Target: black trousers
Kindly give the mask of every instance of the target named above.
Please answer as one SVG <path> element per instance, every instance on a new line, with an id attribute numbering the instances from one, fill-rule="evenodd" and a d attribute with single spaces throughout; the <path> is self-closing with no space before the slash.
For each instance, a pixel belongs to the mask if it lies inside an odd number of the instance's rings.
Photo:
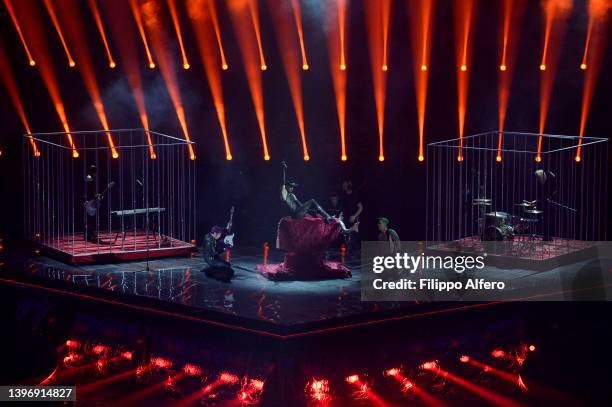
<path id="1" fill-rule="evenodd" d="M 204 272 L 207 277 L 218 280 L 224 282 L 228 282 L 232 279 L 234 275 L 234 271 L 231 267 L 230 263 L 217 257 L 207 260 L 207 266 L 200 271 Z"/>
<path id="2" fill-rule="evenodd" d="M 307 213 L 312 212 L 316 213 L 320 215 L 325 219 L 332 218 L 320 205 L 315 199 L 310 199 L 305 202 L 299 207 L 294 211 L 293 216 L 294 218 L 299 219 L 303 218 Z"/>

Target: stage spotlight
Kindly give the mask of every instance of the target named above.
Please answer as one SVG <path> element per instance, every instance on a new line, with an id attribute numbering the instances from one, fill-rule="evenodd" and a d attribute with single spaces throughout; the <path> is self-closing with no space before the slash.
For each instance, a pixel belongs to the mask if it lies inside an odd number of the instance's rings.
<path id="1" fill-rule="evenodd" d="M 72 158 L 78 158 L 79 156 L 79 154 L 77 150 L 73 150 L 72 156 L 74 157 Z"/>
<path id="2" fill-rule="evenodd" d="M 459 162 L 463 162 L 464 161 L 464 157 L 462 155 L 458 155 L 457 157 L 457 161 Z"/>
<path id="3" fill-rule="evenodd" d="M 346 66 L 345 64 L 341 64 L 340 66 L 340 70 L 344 71 L 346 70 Z"/>
<path id="4" fill-rule="evenodd" d="M 467 67 L 464 63 L 462 66 L 461 64 L 460 70 L 463 72 L 467 71 Z"/>
<path id="5" fill-rule="evenodd" d="M 419 155 L 418 157 L 418 161 L 420 161 L 420 162 L 424 161 L 424 157 L 423 155 Z"/>
<path id="6" fill-rule="evenodd" d="M 539 68 L 541 71 L 545 71 L 546 70 L 546 66 L 545 64 L 541 64 Z"/>
<path id="7" fill-rule="evenodd" d="M 345 379 L 347 382 L 352 384 L 358 382 L 359 380 L 359 376 L 355 374 L 354 375 L 350 375 L 345 378 Z"/>
<path id="8" fill-rule="evenodd" d="M 231 154 L 227 154 L 229 155 L 226 155 L 226 159 L 227 161 L 231 161 L 233 158 Z"/>
<path id="9" fill-rule="evenodd" d="M 156 66 L 154 62 L 150 62 L 149 64 L 149 68 L 151 69 L 155 69 Z"/>
<path id="10" fill-rule="evenodd" d="M 310 160 L 310 156 L 309 155 L 305 155 L 304 157 L 304 161 L 309 161 Z"/>
<path id="11" fill-rule="evenodd" d="M 112 153 L 112 158 L 116 159 L 120 157 L 119 156 L 118 151 L 117 153 L 116 151 Z"/>
<path id="12" fill-rule="evenodd" d="M 227 64 L 223 64 L 222 67 L 223 70 L 228 70 L 229 68 Z"/>
<path id="13" fill-rule="evenodd" d="M 537 162 L 541 162 L 542 160 L 541 156 L 539 155 L 538 154 L 535 158 L 536 163 Z"/>
<path id="14" fill-rule="evenodd" d="M 36 63 L 33 59 L 29 61 L 29 65 L 32 66 L 32 67 L 36 65 Z"/>
<path id="15" fill-rule="evenodd" d="M 71 60 L 69 63 L 69 65 L 72 69 L 73 68 L 77 65 L 76 64 L 75 62 Z"/>
<path id="16" fill-rule="evenodd" d="M 342 155 L 341 158 L 342 161 L 347 161 L 348 157 L 346 155 Z"/>
<path id="17" fill-rule="evenodd" d="M 383 162 L 385 159 L 386 158 L 382 155 L 379 155 L 378 160 L 381 162 Z"/>
<path id="18" fill-rule="evenodd" d="M 388 71 L 388 66 L 387 65 L 383 65 L 382 68 L 383 71 Z"/>
<path id="19" fill-rule="evenodd" d="M 500 65 L 499 69 L 501 70 L 499 71 L 505 71 L 507 70 L 507 66 L 505 64 L 501 64 L 503 65 Z"/>
<path id="20" fill-rule="evenodd" d="M 267 65 L 263 64 L 261 66 L 261 70 L 264 71 L 268 70 L 267 69 Z"/>
<path id="21" fill-rule="evenodd" d="M 427 71 L 428 68 L 427 65 L 423 64 L 420 69 L 422 70 L 420 71 Z"/>
<path id="22" fill-rule="evenodd" d="M 190 69 L 190 65 L 187 63 L 186 62 L 183 66 L 184 69 L 186 70 Z"/>
<path id="23" fill-rule="evenodd" d="M 307 64 L 303 64 L 302 67 L 303 70 L 309 70 L 309 65 Z"/>
<path id="24" fill-rule="evenodd" d="M 499 154 L 496 158 L 497 163 L 498 162 L 501 162 L 502 160 L 502 158 Z"/>
<path id="25" fill-rule="evenodd" d="M 196 159 L 196 157 L 194 153 L 191 153 L 190 156 L 190 160 L 192 160 L 192 161 Z"/>
<path id="26" fill-rule="evenodd" d="M 270 160 L 270 156 L 269 155 L 265 155 L 264 158 L 265 161 L 269 161 Z"/>
<path id="27" fill-rule="evenodd" d="M 459 359 L 461 363 L 466 363 L 470 361 L 470 357 L 466 355 L 461 355 Z"/>
<path id="28" fill-rule="evenodd" d="M 580 66 L 581 71 L 582 70 L 586 70 L 587 69 L 587 65 L 584 63 L 583 62 Z"/>
<path id="29" fill-rule="evenodd" d="M 577 163 L 581 161 L 581 157 L 579 156 L 575 156 L 575 162 L 577 162 Z M 535 346 L 534 349 L 535 351 Z"/>
<path id="30" fill-rule="evenodd" d="M 528 349 L 532 352 L 536 350 L 536 349 L 535 345 L 530 345 Z M 576 161 L 580 161 L 580 157 L 578 156 L 577 158 L 579 159 Z"/>
<path id="31" fill-rule="evenodd" d="M 113 69 L 116 67 L 116 63 L 113 61 L 112 60 L 109 64 L 109 66 L 112 70 Z"/>

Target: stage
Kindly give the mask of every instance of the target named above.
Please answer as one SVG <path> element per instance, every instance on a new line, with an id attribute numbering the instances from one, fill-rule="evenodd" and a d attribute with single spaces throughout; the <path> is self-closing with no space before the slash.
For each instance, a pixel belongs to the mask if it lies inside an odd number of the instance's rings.
<path id="1" fill-rule="evenodd" d="M 382 324 L 387 321 L 416 318 L 443 312 L 481 307 L 481 303 L 471 302 L 468 293 L 451 298 L 464 303 L 439 302 L 425 296 L 415 301 L 377 302 L 361 301 L 361 262 L 359 258 L 347 258 L 337 251 L 328 251 L 325 258 L 345 263 L 351 270 L 352 278 L 306 281 L 287 281 L 277 282 L 266 279 L 255 269 L 258 264 L 282 262 L 284 252 L 262 247 L 234 248 L 230 254 L 235 276 L 229 284 L 208 278 L 201 270 L 206 265 L 200 254 L 159 259 L 94 265 L 69 265 L 44 256 L 11 257 L 4 263 L 1 281 L 71 296 L 85 300 L 117 305 L 209 325 L 282 339 L 361 327 L 370 324 Z M 570 264 L 556 267 L 545 271 L 491 266 L 486 269 L 487 277 L 504 282 L 518 290 L 527 286 L 547 291 L 536 299 L 553 301 L 590 298 L 605 299 L 608 294 L 600 270 L 612 265 L 612 259 L 582 260 Z"/>

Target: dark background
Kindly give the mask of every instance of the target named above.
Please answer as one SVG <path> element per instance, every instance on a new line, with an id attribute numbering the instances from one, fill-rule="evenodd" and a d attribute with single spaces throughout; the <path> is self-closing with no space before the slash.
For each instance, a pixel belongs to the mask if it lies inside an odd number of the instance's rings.
<path id="1" fill-rule="evenodd" d="M 376 237 L 375 217 L 386 215 L 403 240 L 424 239 L 426 165 L 418 162 L 418 136 L 408 16 L 405 1 L 393 1 L 389 47 L 389 64 L 385 126 L 385 162 L 378 162 L 377 129 L 363 6 L 363 1 L 350 1 L 348 24 L 347 147 L 349 162 L 341 162 L 338 124 L 328 58 L 323 1 L 302 1 L 305 38 L 310 70 L 302 73 L 306 130 L 311 154 L 311 162 L 303 162 L 298 128 L 267 2 L 259 2 L 264 51 L 269 69 L 262 73 L 268 140 L 272 161 L 263 161 L 260 138 L 236 39 L 226 5 L 218 1 L 222 37 L 230 69 L 222 73 L 229 137 L 234 160 L 227 162 L 212 100 L 189 20 L 182 3 L 178 1 L 184 39 L 191 69 L 183 71 L 174 33 L 166 8 L 162 8 L 166 32 L 173 43 L 182 95 L 192 138 L 197 144 L 198 233 L 201 237 L 213 223 L 225 223 L 229 206 L 236 205 L 236 229 L 244 244 L 274 240 L 277 221 L 286 211 L 278 198 L 281 159 L 288 161 L 290 178 L 300 183 L 297 193 L 301 200 L 314 197 L 326 205 L 331 192 L 338 189 L 342 178 L 350 176 L 359 189 L 365 205 L 361 228 L 364 239 Z M 436 6 L 425 131 L 426 143 L 457 137 L 456 88 L 452 1 L 440 0 Z M 465 134 L 497 129 L 497 89 L 499 1 L 478 1 Z M 539 1 L 528 1 L 521 27 L 521 34 L 505 129 L 526 132 L 538 132 L 539 82 L 543 18 Z M 579 71 L 587 25 L 586 2 L 576 1 L 565 35 L 546 128 L 547 133 L 577 135 L 579 128 L 583 72 Z M 105 28 L 119 68 L 110 70 L 104 49 L 87 5 L 83 0 L 81 12 L 111 128 L 141 127 L 122 67 L 122 61 L 107 23 Z M 0 132 L 2 188 L 0 232 L 19 237 L 21 227 L 21 135 L 24 130 L 5 92 L 0 93 L 2 124 Z M 0 37 L 13 65 L 28 119 L 34 132 L 57 131 L 62 129 L 37 69 L 30 68 L 6 8 L 0 6 Z M 99 123 L 78 71 L 68 68 L 61 44 L 40 1 L 41 12 L 70 125 L 75 130 L 99 129 Z M 138 40 L 146 100 L 152 129 L 178 137 L 182 134 L 159 70 L 147 70 L 144 51 Z M 610 116 L 610 92 L 612 84 L 609 66 L 612 56 L 608 47 L 587 125 L 586 136 L 607 137 L 612 131 Z M 108 7 L 127 7 L 127 1 L 101 1 L 102 19 L 108 18 Z"/>

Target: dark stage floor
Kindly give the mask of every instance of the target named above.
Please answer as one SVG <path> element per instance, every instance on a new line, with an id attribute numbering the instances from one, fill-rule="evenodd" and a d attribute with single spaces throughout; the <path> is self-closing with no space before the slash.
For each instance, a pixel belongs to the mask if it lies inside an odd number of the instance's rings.
<path id="1" fill-rule="evenodd" d="M 147 272 L 147 262 L 141 261 L 96 265 L 72 266 L 44 256 L 22 257 L 11 256 L 5 263 L 0 278 L 6 282 L 35 286 L 44 290 L 54 290 L 87 299 L 114 303 L 224 327 L 281 337 L 310 334 L 396 319 L 411 318 L 438 312 L 480 306 L 467 294 L 463 297 L 452 296 L 421 298 L 408 302 L 373 302 L 361 301 L 361 272 L 359 259 L 348 259 L 336 252 L 327 252 L 330 260 L 343 261 L 351 270 L 352 278 L 311 281 L 270 281 L 256 271 L 257 264 L 281 262 L 284 254 L 274 249 L 252 248 L 232 249 L 231 258 L 236 275 L 229 284 L 206 277 L 200 270 L 205 266 L 201 255 L 150 260 Z M 609 273 L 601 273 L 612 262 L 605 260 L 586 260 L 544 271 L 490 267 L 486 269 L 487 276 L 503 281 L 517 292 L 538 292 L 537 300 L 605 299 L 610 297 Z M 463 300 L 463 304 L 443 302 L 439 300 Z"/>
<path id="2" fill-rule="evenodd" d="M 23 283 L 41 285 L 46 287 L 128 304 L 148 307 L 152 310 L 174 313 L 178 316 L 193 317 L 212 323 L 222 323 L 231 328 L 249 329 L 282 335 L 296 334 L 321 329 L 336 328 L 345 324 L 361 323 L 394 315 L 399 308 L 409 308 L 415 304 L 360 302 L 360 269 L 358 260 L 344 259 L 353 274 L 352 278 L 314 281 L 290 281 L 276 282 L 266 279 L 255 270 L 257 264 L 264 264 L 264 250 L 257 248 L 232 249 L 231 258 L 236 275 L 230 284 L 208 278 L 200 271 L 205 265 L 201 255 L 150 260 L 148 272 L 144 261 L 97 265 L 72 266 L 44 256 L 31 257 L 26 259 L 13 259 L 5 264 L 4 278 L 12 278 Z M 271 248 L 267 253 L 267 263 L 282 262 L 283 253 Z M 328 258 L 340 261 L 342 256 L 336 252 L 329 252 Z"/>
<path id="3" fill-rule="evenodd" d="M 282 405 L 406 405 L 429 406 L 433 404 L 471 406 L 486 403 L 510 405 L 539 405 L 543 398 L 571 406 L 598 377 L 593 371 L 583 379 L 580 361 L 588 359 L 595 350 L 573 336 L 583 332 L 585 326 L 600 326 L 591 343 L 604 344 L 609 339 L 605 320 L 594 312 L 602 303 L 578 304 L 439 302 L 361 302 L 359 260 L 346 260 L 354 276 L 348 279 L 317 281 L 271 282 L 256 272 L 254 267 L 264 261 L 264 248 L 244 248 L 231 252 L 237 277 L 227 284 L 208 278 L 199 270 L 204 262 L 200 256 L 151 260 L 149 272 L 144 261 L 117 264 L 70 266 L 43 256 L 28 253 L 5 255 L 0 263 L 0 300 L 7 305 L 1 310 L 16 327 L 7 331 L 16 338 L 9 356 L 28 333 L 43 339 L 54 348 L 58 365 L 52 384 L 77 384 L 79 400 L 87 405 L 139 405 L 183 407 L 187 405 L 242 405 L 245 393 L 254 400 L 251 405 L 277 406 Z M 587 262 L 543 272 L 494 269 L 495 273 L 514 283 L 534 278 L 545 286 L 564 278 L 570 281 Z M 599 393 L 588 395 L 589 404 L 596 405 L 606 397 L 601 386 Z M 282 253 L 269 249 L 267 262 L 281 261 Z M 40 376 L 53 369 L 34 360 L 27 362 L 40 367 Z M 424 367 L 434 362 L 451 375 Z M 529 393 L 516 382 L 520 375 L 530 388 Z M 17 367 L 26 363 L 21 355 L 14 362 Z M 329 253 L 330 259 L 342 260 L 338 253 Z M 362 384 L 359 388 L 348 380 L 354 377 Z"/>

